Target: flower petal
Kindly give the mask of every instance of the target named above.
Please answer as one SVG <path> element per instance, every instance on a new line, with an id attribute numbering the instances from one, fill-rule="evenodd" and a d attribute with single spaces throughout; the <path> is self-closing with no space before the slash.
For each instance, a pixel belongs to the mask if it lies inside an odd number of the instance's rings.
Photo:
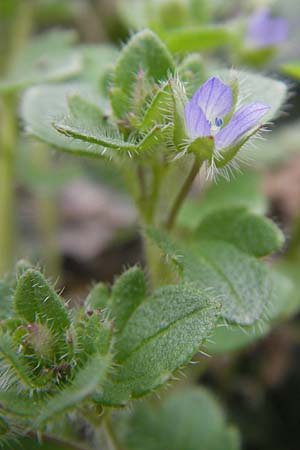
<path id="1" fill-rule="evenodd" d="M 254 13 L 250 20 L 247 31 L 246 36 L 246 40 L 250 46 L 258 48 L 264 48 L 273 46 L 281 43 L 287 40 L 288 36 L 288 23 L 285 19 L 272 17 L 270 12 L 268 8 L 263 8 Z"/>
<path id="2" fill-rule="evenodd" d="M 233 116 L 228 124 L 216 134 L 215 139 L 215 149 L 220 150 L 234 144 L 244 135 L 252 129 L 257 125 L 261 117 L 269 110 L 269 106 L 267 106 L 261 103 L 257 103 L 253 102 L 240 108 Z"/>
<path id="3" fill-rule="evenodd" d="M 201 108 L 197 104 L 194 98 L 188 102 L 185 106 L 184 112 L 185 114 L 185 120 L 186 126 L 188 133 L 191 138 L 204 137 L 211 135 L 210 125 L 203 112 Z"/>
<path id="4" fill-rule="evenodd" d="M 218 117 L 222 117 L 229 113 L 232 107 L 232 95 L 231 88 L 225 84 L 217 77 L 212 77 L 203 84 L 200 88 L 195 94 L 193 98 L 201 108 L 208 120 L 212 122 Z"/>

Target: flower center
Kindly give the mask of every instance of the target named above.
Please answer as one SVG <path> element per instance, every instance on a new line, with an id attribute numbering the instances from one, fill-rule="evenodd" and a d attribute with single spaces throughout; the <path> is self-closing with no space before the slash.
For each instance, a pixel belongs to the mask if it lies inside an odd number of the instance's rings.
<path id="1" fill-rule="evenodd" d="M 211 129 L 211 133 L 213 137 L 218 131 L 219 131 L 222 126 L 224 122 L 222 118 L 218 117 L 216 117 L 214 121 L 209 121 L 209 122 Z"/>

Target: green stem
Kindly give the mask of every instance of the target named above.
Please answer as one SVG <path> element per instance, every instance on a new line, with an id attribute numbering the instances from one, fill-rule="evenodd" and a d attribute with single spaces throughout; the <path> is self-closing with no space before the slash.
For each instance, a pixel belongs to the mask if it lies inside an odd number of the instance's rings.
<path id="1" fill-rule="evenodd" d="M 42 260 L 45 264 L 46 270 L 46 274 L 54 279 L 56 279 L 60 272 L 61 262 L 60 254 L 57 239 L 57 233 L 58 221 L 56 199 L 56 193 L 51 189 L 40 189 L 42 188 L 36 190 L 38 217 L 38 224 L 40 232 L 42 245 L 41 252 Z M 54 170 L 50 163 L 49 154 L 43 145 L 38 144 L 36 148 L 34 148 L 33 155 L 35 163 L 37 164 L 41 173 L 48 173 Z"/>
<path id="2" fill-rule="evenodd" d="M 71 441 L 69 441 L 59 437 L 44 433 L 40 434 L 41 433 L 30 432 L 26 435 L 29 437 L 36 440 L 41 440 L 42 442 L 46 442 L 55 444 L 61 446 L 67 450 L 90 450 L 89 448 Z"/>
<path id="3" fill-rule="evenodd" d="M 7 95 L 2 98 L 2 104 L 1 113 L 2 119 L 0 153 L 0 208 L 1 212 L 0 217 L 0 277 L 12 268 L 14 257 L 15 240 L 14 211 L 14 169 L 15 149 L 17 141 L 17 129 L 15 113 L 15 105 L 14 96 Z"/>
<path id="4" fill-rule="evenodd" d="M 13 94 L 5 94 L 1 100 L 1 119 L 2 123 L 0 139 L 0 244 L 0 277 L 5 273 L 11 269 L 14 261 L 15 240 L 14 199 L 15 199 L 14 192 L 15 184 L 14 180 L 15 170 L 15 158 L 17 142 L 17 122 L 15 105 L 17 100 Z M 5 68 L 8 73 L 14 65 L 19 54 L 20 54 L 30 32 L 32 22 L 33 0 L 24 2 L 20 2 L 13 25 L 11 29 L 10 51 L 8 60 Z"/>
<path id="5" fill-rule="evenodd" d="M 169 215 L 166 222 L 165 227 L 167 230 L 171 230 L 174 225 L 178 213 L 191 187 L 202 165 L 203 161 L 196 156 L 190 172 L 183 185 L 177 196 L 173 205 L 171 208 Z"/>
<path id="6" fill-rule="evenodd" d="M 119 443 L 116 435 L 113 428 L 112 423 L 111 416 L 111 412 L 106 412 L 104 417 L 103 420 L 103 427 L 105 431 L 110 450 L 122 450 L 122 449 Z"/>

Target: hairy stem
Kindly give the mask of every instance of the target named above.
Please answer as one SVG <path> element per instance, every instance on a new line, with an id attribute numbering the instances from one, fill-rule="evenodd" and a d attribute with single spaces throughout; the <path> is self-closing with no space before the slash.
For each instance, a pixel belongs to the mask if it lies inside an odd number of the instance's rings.
<path id="1" fill-rule="evenodd" d="M 173 205 L 171 208 L 169 215 L 166 222 L 165 227 L 167 230 L 171 230 L 174 225 L 176 218 L 181 207 L 194 181 L 201 167 L 203 161 L 196 156 L 190 172 L 183 185 L 177 196 Z"/>
<path id="2" fill-rule="evenodd" d="M 39 434 L 41 433 L 32 432 L 30 432 L 26 435 L 29 437 L 36 440 L 41 440 L 42 442 L 46 442 L 56 444 L 67 450 L 89 450 L 91 449 L 83 445 L 70 441 L 64 439 L 57 436 L 55 436 L 45 433 Z"/>
<path id="3" fill-rule="evenodd" d="M 103 427 L 105 431 L 110 450 L 122 450 L 122 449 L 118 441 L 117 437 L 113 428 L 112 423 L 111 412 L 106 412 L 104 417 L 103 420 Z"/>

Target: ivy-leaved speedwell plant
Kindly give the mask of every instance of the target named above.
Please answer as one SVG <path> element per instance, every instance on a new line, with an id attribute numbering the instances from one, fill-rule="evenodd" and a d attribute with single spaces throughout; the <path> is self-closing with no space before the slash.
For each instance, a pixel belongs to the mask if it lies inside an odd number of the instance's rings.
<path id="1" fill-rule="evenodd" d="M 275 320 L 282 313 L 286 293 L 278 297 L 278 279 L 260 258 L 280 250 L 284 236 L 274 223 L 243 204 L 220 207 L 203 215 L 192 231 L 184 232 L 177 227 L 178 214 L 201 168 L 201 176 L 227 174 L 236 167 L 245 148 L 279 112 L 288 91 L 282 82 L 250 73 L 225 70 L 205 71 L 196 54 L 176 60 L 153 32 L 145 30 L 133 36 L 120 53 L 115 65 L 104 73 L 100 83 L 87 82 L 87 76 L 63 84 L 35 86 L 26 91 L 21 108 L 26 131 L 58 149 L 87 157 L 105 159 L 119 170 L 136 205 L 145 248 L 145 268 L 133 267 L 124 272 L 110 288 L 100 283 L 92 289 L 81 309 L 68 309 L 61 298 L 38 270 L 23 263 L 18 266 L 16 276 L 3 281 L 1 302 L 6 302 L 2 315 L 0 341 L 0 361 L 2 368 L 0 400 L 3 417 L 3 438 L 38 435 L 46 439 L 68 441 L 68 429 L 73 426 L 73 437 L 79 431 L 81 422 L 88 422 L 91 430 L 90 445 L 95 447 L 101 423 L 107 440 L 117 447 L 122 441 L 111 422 L 111 407 L 120 408 L 170 382 L 180 368 L 187 364 L 200 349 L 205 350 L 209 339 L 222 327 L 230 332 L 243 326 L 247 330 L 259 329 L 267 320 Z M 221 419 L 219 443 L 210 448 L 221 448 L 223 436 L 227 436 L 228 448 L 237 449 L 239 445 Z M 214 345 L 210 342 L 210 352 L 214 353 Z"/>

